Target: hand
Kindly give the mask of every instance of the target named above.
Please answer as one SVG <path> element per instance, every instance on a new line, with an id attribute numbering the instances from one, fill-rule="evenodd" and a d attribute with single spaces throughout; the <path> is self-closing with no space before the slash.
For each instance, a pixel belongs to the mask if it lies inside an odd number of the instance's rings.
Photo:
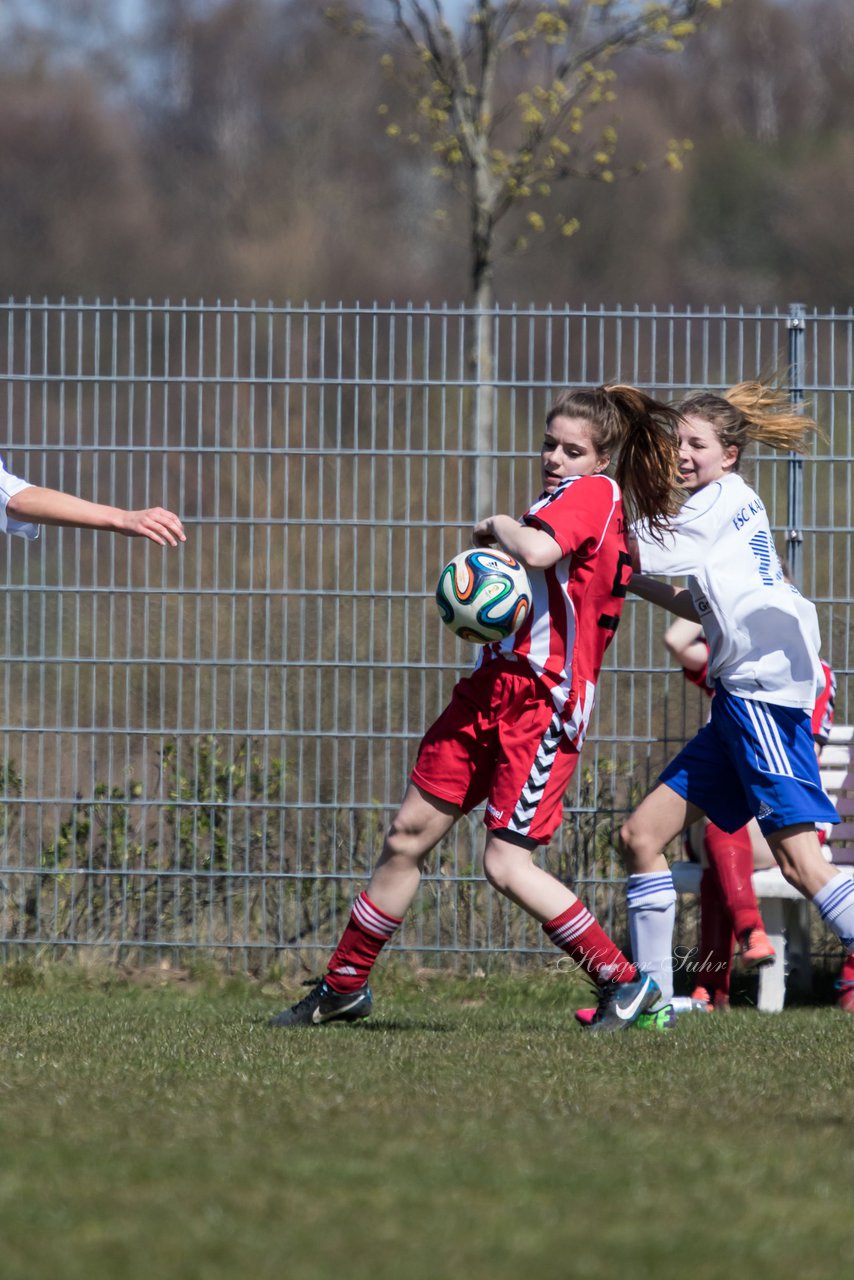
<path id="1" fill-rule="evenodd" d="M 144 537 L 160 545 L 176 546 L 179 542 L 185 542 L 186 538 L 181 521 L 177 515 L 163 508 L 157 507 L 144 510 L 124 512 L 125 518 L 118 532 L 130 537 Z"/>
<path id="2" fill-rule="evenodd" d="M 487 547 L 495 544 L 497 540 L 492 528 L 493 516 L 478 522 L 474 527 L 472 537 L 473 545 L 477 547 Z"/>

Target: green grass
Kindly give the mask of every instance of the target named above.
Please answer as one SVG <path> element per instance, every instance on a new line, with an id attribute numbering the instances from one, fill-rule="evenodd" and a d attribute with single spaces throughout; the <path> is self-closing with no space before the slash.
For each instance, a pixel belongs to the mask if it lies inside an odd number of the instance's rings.
<path id="1" fill-rule="evenodd" d="M 581 994 L 560 974 L 420 981 L 379 973 L 377 1012 L 367 1023 L 290 1032 L 268 1030 L 264 1020 L 286 1002 L 283 995 L 247 982 L 159 988 L 113 977 L 77 979 L 10 971 L 0 995 L 0 1272 L 5 1280 L 27 1277 L 218 1280 L 222 1277 L 369 1280 L 525 1280 L 529 1277 L 822 1277 L 847 1274 L 854 1251 L 854 1140 L 854 1019 L 832 1008 L 800 1009 L 769 1017 L 746 1009 L 727 1016 L 686 1015 L 669 1037 L 636 1031 L 598 1038 L 585 1035 L 567 1015 Z"/>

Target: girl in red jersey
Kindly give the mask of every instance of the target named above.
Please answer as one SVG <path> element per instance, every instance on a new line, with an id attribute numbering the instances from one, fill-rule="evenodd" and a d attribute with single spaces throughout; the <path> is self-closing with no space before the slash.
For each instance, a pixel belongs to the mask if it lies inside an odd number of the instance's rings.
<path id="1" fill-rule="evenodd" d="M 358 897 L 325 976 L 304 999 L 272 1020 L 272 1025 L 288 1027 L 362 1018 L 372 1010 L 369 974 L 384 944 L 393 936 L 415 896 L 427 856 L 460 817 L 485 801 L 484 873 L 489 883 L 539 921 L 548 937 L 591 975 L 600 988 L 599 1004 L 589 1027 L 595 1031 L 622 1029 L 638 1019 L 658 998 L 657 986 L 622 954 L 570 889 L 533 861 L 532 851 L 550 841 L 562 818 L 562 797 L 575 768 L 590 716 L 603 656 L 617 626 L 631 573 L 625 538 L 624 496 L 630 515 L 660 528 L 679 506 L 676 418 L 672 410 L 628 386 L 562 392 L 549 410 L 541 456 L 543 493 L 520 519 L 499 513 L 477 523 L 473 536 L 476 546 L 498 545 L 525 565 L 532 583 L 533 605 L 523 627 L 506 641 L 484 646 L 474 672 L 457 684 L 450 703 L 423 738 L 403 802 L 388 831 L 369 885 Z M 615 480 L 605 474 L 613 456 Z"/>

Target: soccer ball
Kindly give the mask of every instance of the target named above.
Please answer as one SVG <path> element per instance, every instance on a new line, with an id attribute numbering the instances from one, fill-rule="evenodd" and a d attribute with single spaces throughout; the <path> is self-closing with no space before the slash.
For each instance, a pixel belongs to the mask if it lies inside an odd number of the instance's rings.
<path id="1" fill-rule="evenodd" d="M 436 599 L 443 622 L 460 638 L 475 643 L 483 644 L 502 640 L 519 629 L 530 611 L 532 600 L 532 591 L 526 570 L 515 558 L 503 551 L 490 549 L 471 549 L 458 554 L 442 569 L 436 589 Z"/>

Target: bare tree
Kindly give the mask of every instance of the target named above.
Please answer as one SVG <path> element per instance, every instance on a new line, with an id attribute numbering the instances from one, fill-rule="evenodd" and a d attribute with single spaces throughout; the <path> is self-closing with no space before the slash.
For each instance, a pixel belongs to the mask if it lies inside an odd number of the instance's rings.
<path id="1" fill-rule="evenodd" d="M 394 119 L 390 107 L 383 107 L 387 133 L 412 145 L 429 144 L 435 157 L 434 172 L 462 197 L 466 210 L 469 250 L 469 292 L 477 315 L 469 353 L 475 387 L 472 443 L 485 462 L 476 469 L 474 512 L 481 515 L 492 504 L 495 401 L 493 357 L 495 261 L 501 253 L 524 251 L 531 239 L 551 233 L 559 240 L 576 234 L 580 223 L 559 199 L 559 188 L 573 179 L 609 183 L 645 167 L 641 162 L 622 169 L 616 162 L 618 123 L 613 112 L 617 58 L 631 49 L 678 53 L 708 12 L 720 9 L 727 0 L 666 0 L 644 4 L 624 0 L 472 0 L 460 23 L 452 21 L 444 0 L 387 0 L 387 34 L 394 37 L 380 59 L 388 76 L 404 86 L 403 120 Z M 350 34 L 368 35 L 373 7 L 350 3 L 328 12 Z M 688 142 L 671 139 L 662 163 L 679 170 Z M 439 209 L 435 216 L 447 220 L 449 212 Z M 511 233 L 498 239 L 505 222 Z"/>

